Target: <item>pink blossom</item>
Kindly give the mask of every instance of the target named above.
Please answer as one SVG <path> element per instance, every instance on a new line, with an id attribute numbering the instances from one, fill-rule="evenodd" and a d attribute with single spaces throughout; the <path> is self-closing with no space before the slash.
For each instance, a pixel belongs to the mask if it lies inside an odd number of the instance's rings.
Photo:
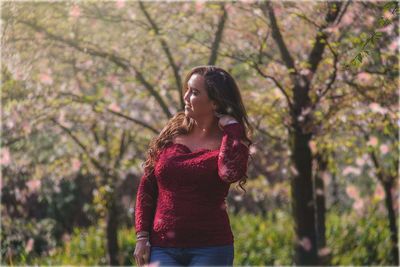
<path id="1" fill-rule="evenodd" d="M 282 15 L 283 11 L 283 9 L 281 5 L 275 5 L 273 8 L 276 16 L 278 17 L 278 16 Z"/>
<path id="2" fill-rule="evenodd" d="M 323 171 L 322 178 L 323 180 L 325 185 L 329 185 L 331 182 L 331 174 L 330 176 L 329 172 L 325 171 L 324 173 Z"/>
<path id="3" fill-rule="evenodd" d="M 344 15 L 342 18 L 341 22 L 340 23 L 341 26 L 346 26 L 352 24 L 354 19 L 354 12 L 353 12 L 350 10 L 348 10 Z"/>
<path id="4" fill-rule="evenodd" d="M 371 26 L 373 26 L 374 20 L 375 22 L 375 17 L 371 15 L 370 15 L 366 18 L 365 22 L 366 20 L 366 25 Z"/>
<path id="5" fill-rule="evenodd" d="M 293 176 L 297 176 L 299 173 L 295 165 L 293 164 L 291 164 L 289 168 L 291 173 Z"/>
<path id="6" fill-rule="evenodd" d="M 118 77 L 115 75 L 110 75 L 107 77 L 107 81 L 115 85 L 116 84 L 118 83 Z M 117 46 L 112 47 L 115 49 L 117 49 Z"/>
<path id="7" fill-rule="evenodd" d="M 189 11 L 190 9 L 191 4 L 189 2 L 185 2 L 182 6 L 182 10 L 185 12 Z"/>
<path id="8" fill-rule="evenodd" d="M 11 158 L 9 148 L 5 147 L 4 146 L 1 150 L 1 160 L 0 164 L 3 165 L 9 165 L 11 162 Z"/>
<path id="9" fill-rule="evenodd" d="M 310 239 L 306 237 L 303 237 L 299 243 L 300 243 L 300 245 L 305 249 L 303 250 L 310 251 L 312 247 L 312 245 Z"/>
<path id="10" fill-rule="evenodd" d="M 383 17 L 386 19 L 392 19 L 393 17 L 393 16 L 392 12 L 391 12 L 387 10 L 383 13 Z"/>
<path id="11" fill-rule="evenodd" d="M 257 148 L 253 145 L 251 147 L 250 145 L 249 152 L 252 156 L 253 155 L 257 152 Z"/>
<path id="12" fill-rule="evenodd" d="M 53 84 L 53 80 L 51 76 L 49 74 L 45 73 L 41 73 L 39 76 L 40 81 L 44 84 L 50 85 Z"/>
<path id="13" fill-rule="evenodd" d="M 74 171 L 79 171 L 79 170 L 81 166 L 81 161 L 78 159 L 77 158 L 73 158 L 71 161 L 72 169 Z"/>
<path id="14" fill-rule="evenodd" d="M 375 103 L 370 103 L 369 106 L 372 111 L 376 113 L 385 114 L 387 113 L 387 109 L 382 107 L 379 103 L 377 103 L 373 102 Z"/>
<path id="15" fill-rule="evenodd" d="M 308 145 L 313 154 L 316 154 L 317 152 L 317 146 L 315 141 L 310 141 L 309 140 Z"/>
<path id="16" fill-rule="evenodd" d="M 83 63 L 83 67 L 88 68 L 93 65 L 93 60 L 88 60 Z"/>
<path id="17" fill-rule="evenodd" d="M 79 5 L 76 5 L 76 4 L 72 6 L 70 10 L 70 13 L 69 13 L 71 17 L 77 18 L 80 17 L 81 13 L 81 11 Z"/>
<path id="18" fill-rule="evenodd" d="M 380 200 L 384 199 L 385 195 L 383 188 L 380 184 L 377 184 L 375 188 L 374 195 L 375 198 L 379 200 Z"/>
<path id="19" fill-rule="evenodd" d="M 383 32 L 389 34 L 395 33 L 394 32 L 394 25 L 392 24 L 390 24 L 382 28 L 376 30 L 379 32 Z"/>
<path id="20" fill-rule="evenodd" d="M 41 180 L 37 179 L 33 179 L 26 182 L 26 186 L 28 187 L 28 191 L 30 192 L 34 192 L 38 191 L 39 188 L 40 190 L 41 184 Z"/>
<path id="21" fill-rule="evenodd" d="M 389 44 L 388 48 L 390 51 L 394 51 L 398 50 L 399 44 L 399 42 L 400 38 L 396 38 Z"/>
<path id="22" fill-rule="evenodd" d="M 27 243 L 25 247 L 25 250 L 28 254 L 31 250 L 32 251 L 34 244 L 34 239 L 32 238 L 30 238 Z"/>
<path id="23" fill-rule="evenodd" d="M 387 144 L 384 144 L 380 145 L 380 151 L 383 155 L 388 153 L 389 151 L 389 146 Z"/>
<path id="24" fill-rule="evenodd" d="M 335 34 L 338 33 L 339 33 L 339 27 L 337 26 L 329 26 L 331 27 L 327 27 L 325 30 L 326 32 Z"/>
<path id="25" fill-rule="evenodd" d="M 106 87 L 102 90 L 104 90 L 103 94 L 106 98 L 107 97 L 111 96 L 111 92 L 110 88 Z"/>
<path id="26" fill-rule="evenodd" d="M 228 14 L 232 14 L 234 11 L 234 7 L 231 2 L 226 2 L 225 7 L 226 10 Z"/>
<path id="27" fill-rule="evenodd" d="M 239 195 L 237 195 L 233 197 L 235 201 L 239 201 L 238 202 L 243 200 L 243 196 Z"/>
<path id="28" fill-rule="evenodd" d="M 202 0 L 196 0 L 195 2 L 195 6 L 196 12 L 201 12 L 203 10 L 204 6 L 204 1 Z"/>
<path id="29" fill-rule="evenodd" d="M 316 190 L 316 195 L 323 196 L 324 195 L 324 191 L 320 188 L 319 188 L 317 189 Z"/>
<path id="30" fill-rule="evenodd" d="M 71 236 L 67 233 L 64 233 L 62 236 L 62 238 L 63 242 L 67 243 L 68 242 L 71 240 Z"/>
<path id="31" fill-rule="evenodd" d="M 361 174 L 361 170 L 360 168 L 356 168 L 352 166 L 348 166 L 344 168 L 342 172 L 343 175 L 346 176 L 349 174 L 359 175 Z"/>
<path id="32" fill-rule="evenodd" d="M 59 185 L 55 185 L 53 189 L 55 191 L 53 192 L 60 193 L 61 191 L 61 189 Z"/>
<path id="33" fill-rule="evenodd" d="M 364 85 L 369 84 L 371 82 L 372 78 L 370 74 L 366 72 L 361 72 L 357 74 L 357 81 L 358 79 L 360 83 Z"/>
<path id="34" fill-rule="evenodd" d="M 125 5 L 125 0 L 117 0 L 116 3 L 116 7 L 119 9 L 124 7 Z"/>
<path id="35" fill-rule="evenodd" d="M 308 69 L 301 69 L 300 73 L 301 75 L 305 75 L 305 76 L 309 74 L 311 71 Z"/>
<path id="36" fill-rule="evenodd" d="M 121 110 L 122 109 L 118 106 L 119 105 L 115 103 L 111 103 L 108 107 L 109 109 L 115 112 L 120 112 Z"/>
<path id="37" fill-rule="evenodd" d="M 359 157 L 356 159 L 356 163 L 358 166 L 362 166 L 366 163 L 365 159 L 361 158 L 363 157 Z"/>
<path id="38" fill-rule="evenodd" d="M 355 199 L 359 199 L 359 192 L 357 188 L 353 185 L 348 185 L 346 188 L 346 192 L 349 197 Z"/>
<path id="39" fill-rule="evenodd" d="M 331 253 L 331 249 L 328 247 L 324 247 L 320 249 L 319 248 L 318 255 L 321 256 L 325 256 L 330 254 Z"/>
<path id="40" fill-rule="evenodd" d="M 364 206 L 365 203 L 363 199 L 357 199 L 353 204 L 353 209 L 355 209 L 360 215 L 363 212 Z"/>
<path id="41" fill-rule="evenodd" d="M 369 138 L 369 142 L 368 140 L 367 145 L 375 147 L 376 145 L 377 147 L 378 142 L 378 138 L 374 136 L 372 136 Z"/>
<path id="42" fill-rule="evenodd" d="M 95 156 L 97 156 L 106 150 L 105 149 L 103 146 L 99 145 L 100 146 L 96 146 L 94 153 Z"/>
<path id="43" fill-rule="evenodd" d="M 22 124 L 22 129 L 25 134 L 29 134 L 31 131 L 31 126 L 29 122 L 28 121 L 24 121 Z"/>

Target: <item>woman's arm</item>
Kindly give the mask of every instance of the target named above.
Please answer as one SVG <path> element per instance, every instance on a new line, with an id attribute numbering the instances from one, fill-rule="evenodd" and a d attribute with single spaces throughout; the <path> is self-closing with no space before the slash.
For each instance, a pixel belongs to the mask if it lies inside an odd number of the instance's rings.
<path id="1" fill-rule="evenodd" d="M 231 123 L 223 126 L 223 136 L 222 140 L 219 154 L 218 159 L 218 175 L 224 182 L 229 183 L 233 183 L 241 179 L 246 174 L 247 170 L 248 161 L 249 155 L 249 149 L 244 143 L 242 139 L 244 138 L 244 131 L 243 126 L 239 123 Z"/>
<path id="2" fill-rule="evenodd" d="M 144 174 L 141 178 L 137 193 L 135 209 L 135 230 L 137 235 L 140 232 L 146 232 L 150 233 L 151 230 L 156 208 L 158 195 L 158 188 L 156 178 L 153 171 L 149 174 Z"/>

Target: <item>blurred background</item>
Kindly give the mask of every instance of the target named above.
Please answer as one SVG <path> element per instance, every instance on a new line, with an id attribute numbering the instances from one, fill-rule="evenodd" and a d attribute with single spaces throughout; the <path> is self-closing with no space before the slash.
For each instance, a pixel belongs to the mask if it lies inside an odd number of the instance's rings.
<path id="1" fill-rule="evenodd" d="M 176 112 L 183 110 L 182 81 L 191 68 L 200 65 L 216 65 L 228 70 L 237 81 L 254 131 L 245 194 L 236 186 L 231 186 L 227 201 L 232 228 L 235 238 L 235 265 L 398 265 L 399 132 L 398 91 L 399 54 L 398 1 L 373 1 L 246 1 L 98 1 L 22 2 L 1 1 L 1 103 L 1 265 L 135 265 L 133 254 L 135 246 L 134 210 L 137 191 L 149 142 Z"/>

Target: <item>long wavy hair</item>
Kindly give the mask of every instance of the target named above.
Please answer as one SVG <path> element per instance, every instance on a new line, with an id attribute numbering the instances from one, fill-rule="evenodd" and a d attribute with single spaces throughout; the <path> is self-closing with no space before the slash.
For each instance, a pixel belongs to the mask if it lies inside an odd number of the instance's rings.
<path id="1" fill-rule="evenodd" d="M 188 82 L 193 74 L 197 74 L 202 75 L 205 81 L 205 88 L 209 98 L 217 103 L 217 112 L 223 114 L 227 114 L 233 117 L 244 126 L 245 132 L 245 140 L 250 148 L 253 143 L 251 139 L 253 132 L 253 128 L 250 124 L 248 118 L 242 99 L 239 88 L 234 79 L 228 72 L 221 68 L 211 65 L 194 67 L 186 76 L 183 85 L 182 91 L 184 95 L 188 89 Z M 150 142 L 150 147 L 146 154 L 145 169 L 145 173 L 150 173 L 154 171 L 154 166 L 162 149 L 178 135 L 185 135 L 191 132 L 194 126 L 195 121 L 191 118 L 186 116 L 184 111 L 178 111 L 167 123 L 158 136 L 153 138 Z M 243 186 L 248 178 L 246 175 L 239 180 L 239 187 L 246 192 Z"/>

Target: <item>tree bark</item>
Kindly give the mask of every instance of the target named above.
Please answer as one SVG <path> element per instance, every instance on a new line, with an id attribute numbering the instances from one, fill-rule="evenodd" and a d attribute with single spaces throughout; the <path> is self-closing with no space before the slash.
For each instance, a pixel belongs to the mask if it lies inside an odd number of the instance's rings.
<path id="1" fill-rule="evenodd" d="M 392 197 L 392 191 L 391 193 L 392 185 L 394 183 L 388 182 L 384 182 L 383 185 L 385 193 L 385 203 L 388 214 L 388 215 L 390 230 L 391 245 L 392 262 L 395 266 L 399 266 L 399 252 L 397 230 L 396 220 L 395 213 L 393 206 Z"/>
<path id="2" fill-rule="evenodd" d="M 317 238 L 317 242 L 318 252 L 326 246 L 326 242 L 325 229 L 326 231 L 325 222 L 325 215 L 326 211 L 325 200 L 325 192 L 323 176 L 327 169 L 327 163 L 326 155 L 327 151 L 323 151 L 321 154 L 317 154 L 316 157 L 318 169 L 315 178 L 315 191 L 314 189 L 316 208 L 316 216 Z M 319 265 L 329 265 L 329 255 L 322 255 L 318 253 L 319 261 Z"/>
<path id="3" fill-rule="evenodd" d="M 117 205 L 114 194 L 110 200 L 108 207 L 107 222 L 106 226 L 107 246 L 107 255 L 109 264 L 113 266 L 119 266 L 118 255 L 119 250 L 117 237 L 118 223 L 118 219 L 117 217 L 118 215 Z"/>
<path id="4" fill-rule="evenodd" d="M 293 176 L 291 180 L 291 192 L 293 197 L 292 204 L 292 209 L 294 220 L 296 234 L 297 238 L 295 246 L 295 263 L 301 265 L 317 265 L 318 263 L 316 240 L 315 214 L 315 204 L 313 198 L 312 172 L 311 165 L 311 152 L 308 143 L 312 135 L 302 133 L 301 129 L 296 129 L 292 135 L 293 145 L 292 152 L 293 150 L 292 162 L 294 162 L 296 169 L 298 173 Z"/>

